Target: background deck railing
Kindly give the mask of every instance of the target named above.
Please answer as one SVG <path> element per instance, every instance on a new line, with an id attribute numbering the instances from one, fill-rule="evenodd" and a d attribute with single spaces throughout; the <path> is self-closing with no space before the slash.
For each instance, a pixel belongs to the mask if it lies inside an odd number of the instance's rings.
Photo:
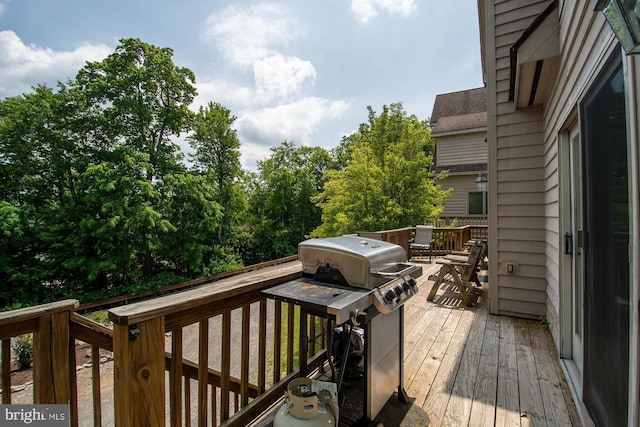
<path id="1" fill-rule="evenodd" d="M 440 256 L 449 254 L 455 251 L 461 251 L 469 240 L 487 239 L 488 235 L 488 227 L 485 225 L 466 225 L 457 227 L 435 227 L 433 231 L 434 248 L 433 255 Z M 415 235 L 415 227 L 408 227 L 399 229 L 376 231 L 361 231 L 357 233 L 359 236 L 377 239 L 397 244 L 403 247 L 410 257 L 409 246 Z"/>

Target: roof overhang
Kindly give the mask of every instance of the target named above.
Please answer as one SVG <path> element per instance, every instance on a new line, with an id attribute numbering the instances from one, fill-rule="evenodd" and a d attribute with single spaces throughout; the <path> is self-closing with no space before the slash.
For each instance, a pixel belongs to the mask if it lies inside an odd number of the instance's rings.
<path id="1" fill-rule="evenodd" d="M 549 5 L 534 21 L 510 49 L 510 81 L 509 100 L 515 103 L 516 109 L 541 105 L 545 103 L 551 90 L 559 66 L 560 54 L 558 7 L 558 1 L 554 0 Z"/>

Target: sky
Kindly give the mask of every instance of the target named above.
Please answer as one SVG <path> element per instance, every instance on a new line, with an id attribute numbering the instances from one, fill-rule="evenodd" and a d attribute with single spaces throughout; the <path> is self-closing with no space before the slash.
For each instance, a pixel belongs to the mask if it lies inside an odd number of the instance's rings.
<path id="1" fill-rule="evenodd" d="M 121 39 L 132 37 L 157 46 L 172 48 L 174 65 L 191 69 L 195 73 L 198 96 L 191 107 L 194 111 L 210 102 L 222 103 L 236 118 L 235 125 L 241 145 L 241 162 L 246 169 L 256 170 L 256 162 L 269 156 L 272 148 L 287 140 L 297 145 L 318 146 L 330 149 L 368 120 L 368 105 L 378 114 L 385 105 L 401 102 L 406 112 L 424 120 L 430 117 L 436 95 L 474 88 L 482 86 L 477 9 L 477 0 L 246 0 L 232 1 L 210 0 L 0 0 L 0 98 L 27 94 L 37 84 L 55 85 L 73 78 L 86 61 L 100 61 L 113 52 Z M 183 134 L 176 142 L 189 152 Z"/>

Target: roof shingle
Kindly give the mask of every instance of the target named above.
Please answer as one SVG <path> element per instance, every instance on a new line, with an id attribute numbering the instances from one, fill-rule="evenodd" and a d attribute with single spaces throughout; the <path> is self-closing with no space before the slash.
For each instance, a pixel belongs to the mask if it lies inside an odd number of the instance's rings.
<path id="1" fill-rule="evenodd" d="M 433 133 L 445 132 L 483 127 L 487 126 L 487 92 L 485 87 L 444 94 L 437 95 L 435 100 L 430 122 Z"/>

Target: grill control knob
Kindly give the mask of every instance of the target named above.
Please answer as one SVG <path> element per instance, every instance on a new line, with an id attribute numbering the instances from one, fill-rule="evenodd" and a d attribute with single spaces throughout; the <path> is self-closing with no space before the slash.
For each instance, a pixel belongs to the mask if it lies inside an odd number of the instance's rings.
<path id="1" fill-rule="evenodd" d="M 393 302 L 396 296 L 393 290 L 386 291 L 384 299 L 390 303 Z"/>
<path id="2" fill-rule="evenodd" d="M 396 297 L 401 297 L 401 296 L 404 291 L 400 285 L 399 285 L 394 288 L 395 294 L 398 296 Z"/>
<path id="3" fill-rule="evenodd" d="M 410 278 L 408 282 L 411 287 L 411 288 L 415 288 L 415 287 L 417 283 L 415 279 L 414 278 Z"/>
<path id="4" fill-rule="evenodd" d="M 405 291 L 409 291 L 411 288 L 411 287 L 408 282 L 403 282 L 402 286 Z"/>

